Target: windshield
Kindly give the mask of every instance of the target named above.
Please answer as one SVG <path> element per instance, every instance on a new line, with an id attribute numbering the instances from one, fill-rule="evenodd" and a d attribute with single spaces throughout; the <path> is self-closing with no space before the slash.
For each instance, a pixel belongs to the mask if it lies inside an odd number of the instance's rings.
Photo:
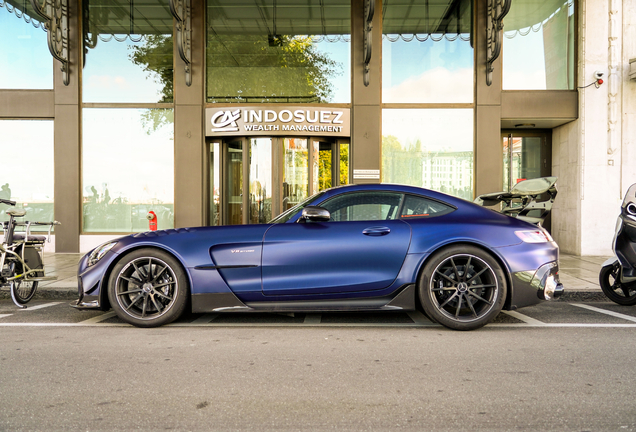
<path id="1" fill-rule="evenodd" d="M 324 192 L 320 192 L 310 197 L 293 207 L 289 209 L 275 218 L 268 223 L 285 223 L 299 211 L 306 207 L 312 202 L 324 194 Z"/>

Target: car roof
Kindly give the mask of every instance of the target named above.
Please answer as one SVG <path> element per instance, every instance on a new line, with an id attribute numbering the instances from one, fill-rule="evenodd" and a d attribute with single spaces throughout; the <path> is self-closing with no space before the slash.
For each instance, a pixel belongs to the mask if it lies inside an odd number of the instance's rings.
<path id="1" fill-rule="evenodd" d="M 381 183 L 375 183 L 371 184 L 355 184 L 338 186 L 325 190 L 326 196 L 331 196 L 350 191 L 388 191 L 422 195 L 457 206 L 460 206 L 471 202 L 464 199 L 460 198 L 440 192 L 424 188 L 401 184 Z"/>

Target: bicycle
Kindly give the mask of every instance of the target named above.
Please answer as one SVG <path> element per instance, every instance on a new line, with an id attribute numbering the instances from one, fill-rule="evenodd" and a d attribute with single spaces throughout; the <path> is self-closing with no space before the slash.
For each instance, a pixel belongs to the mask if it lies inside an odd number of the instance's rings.
<path id="1" fill-rule="evenodd" d="M 0 223 L 3 232 L 4 238 L 0 246 L 0 287 L 9 285 L 12 299 L 17 307 L 24 309 L 26 305 L 35 295 L 39 282 L 57 280 L 55 276 L 46 277 L 43 262 L 43 246 L 46 240 L 50 242 L 51 231 L 55 225 L 60 225 L 60 222 L 17 222 L 16 218 L 25 217 L 26 211 L 18 209 L 11 209 L 6 212 L 10 220 Z M 48 236 L 34 235 L 30 232 L 32 226 L 48 226 Z M 15 201 L 0 199 L 0 204 L 6 204 L 12 206 L 16 205 Z M 16 231 L 16 227 L 25 227 L 25 231 Z"/>

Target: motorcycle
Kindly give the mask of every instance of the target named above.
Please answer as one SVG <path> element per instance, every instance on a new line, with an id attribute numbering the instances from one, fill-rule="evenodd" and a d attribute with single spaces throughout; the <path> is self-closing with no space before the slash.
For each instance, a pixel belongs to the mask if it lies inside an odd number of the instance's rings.
<path id="1" fill-rule="evenodd" d="M 609 299 L 618 304 L 628 306 L 636 305 L 636 184 L 633 184 L 626 193 L 621 208 L 621 212 L 617 221 L 613 243 L 614 256 L 603 263 L 599 276 L 599 282 L 602 290 Z"/>

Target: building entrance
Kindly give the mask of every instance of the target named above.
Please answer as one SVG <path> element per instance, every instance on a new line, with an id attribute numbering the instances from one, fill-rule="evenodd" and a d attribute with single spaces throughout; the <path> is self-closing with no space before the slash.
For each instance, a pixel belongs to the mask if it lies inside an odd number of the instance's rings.
<path id="1" fill-rule="evenodd" d="M 330 187 L 349 183 L 349 140 L 345 138 L 336 139 L 323 137 L 229 137 L 211 141 L 209 145 L 209 178 L 210 190 L 209 225 L 229 225 L 265 223 L 315 193 Z"/>
<path id="2" fill-rule="evenodd" d="M 502 130 L 503 152 L 503 165 L 504 169 L 503 190 L 508 191 L 517 183 L 523 180 L 547 176 L 551 176 L 551 131 L 534 131 Z"/>
<path id="3" fill-rule="evenodd" d="M 503 191 L 509 191 L 517 182 L 528 179 L 550 176 L 552 171 L 552 165 L 551 130 L 524 131 L 516 130 L 502 130 L 504 175 L 503 178 Z M 549 232 L 551 229 L 551 215 L 548 215 L 542 224 Z M 548 199 L 545 193 L 541 200 Z"/>

